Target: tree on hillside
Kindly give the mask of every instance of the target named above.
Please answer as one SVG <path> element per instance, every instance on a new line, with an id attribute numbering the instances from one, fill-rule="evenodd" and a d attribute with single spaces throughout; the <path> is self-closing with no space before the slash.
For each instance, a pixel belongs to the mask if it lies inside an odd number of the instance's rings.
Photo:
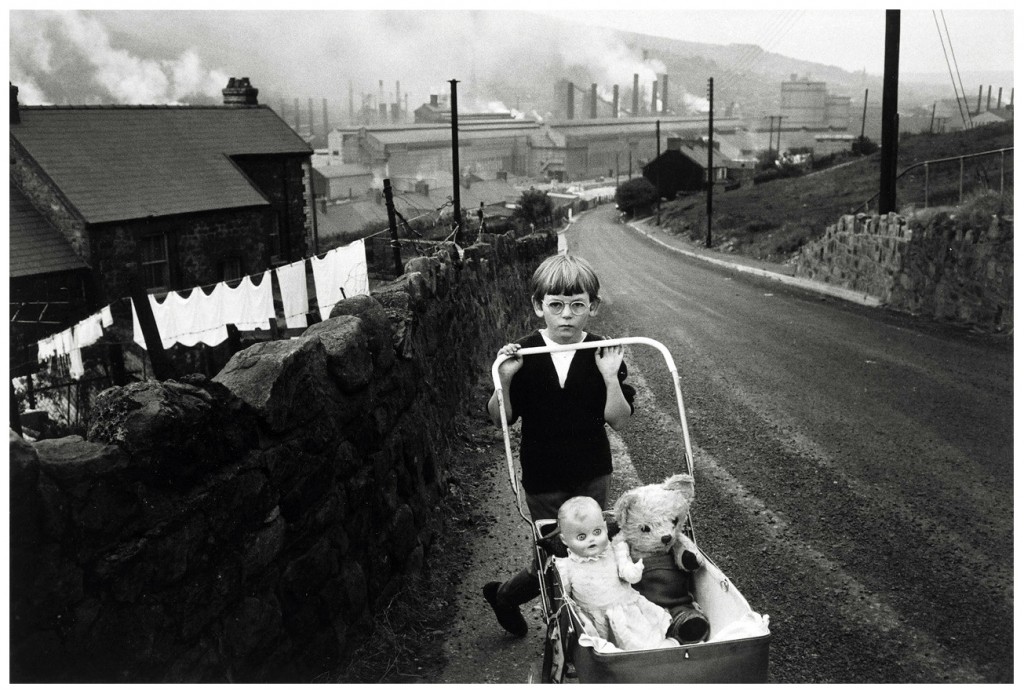
<path id="1" fill-rule="evenodd" d="M 538 226 L 549 221 L 553 213 L 553 207 L 551 201 L 546 192 L 530 188 L 523 192 L 518 202 L 518 206 L 514 213 L 515 217 L 526 223 Z"/>
<path id="2" fill-rule="evenodd" d="M 645 178 L 636 178 L 625 182 L 616 189 L 615 197 L 618 208 L 632 216 L 639 212 L 650 209 L 658 199 L 658 193 L 656 187 Z"/>

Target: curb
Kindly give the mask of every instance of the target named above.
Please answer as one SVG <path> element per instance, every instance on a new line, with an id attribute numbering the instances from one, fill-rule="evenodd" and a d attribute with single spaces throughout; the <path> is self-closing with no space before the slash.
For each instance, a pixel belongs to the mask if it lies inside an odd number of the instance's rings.
<path id="1" fill-rule="evenodd" d="M 656 243 L 674 252 L 740 272 L 744 272 L 817 293 L 824 294 L 869 307 L 880 307 L 883 303 L 880 298 L 861 292 L 808 279 L 781 274 L 760 268 L 715 258 L 669 244 L 650 233 L 639 227 L 633 222 L 627 222 L 626 225 Z"/>

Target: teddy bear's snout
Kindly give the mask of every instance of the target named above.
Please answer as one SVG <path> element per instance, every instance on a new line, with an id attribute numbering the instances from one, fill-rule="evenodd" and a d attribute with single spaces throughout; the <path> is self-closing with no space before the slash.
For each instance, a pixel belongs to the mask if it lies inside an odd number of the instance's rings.
<path id="1" fill-rule="evenodd" d="M 661 538 L 661 542 L 666 545 L 670 544 L 672 540 L 672 536 L 667 534 L 668 535 L 663 535 Z"/>

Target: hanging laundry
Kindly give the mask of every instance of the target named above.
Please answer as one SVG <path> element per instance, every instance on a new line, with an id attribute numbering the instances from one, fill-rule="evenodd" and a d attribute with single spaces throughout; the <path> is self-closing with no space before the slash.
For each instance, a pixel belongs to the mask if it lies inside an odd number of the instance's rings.
<path id="1" fill-rule="evenodd" d="M 69 358 L 69 373 L 74 378 L 81 378 L 84 374 L 84 366 L 81 353 L 81 349 L 97 342 L 103 336 L 103 327 L 108 327 L 114 323 L 109 304 L 96 313 L 80 321 L 76 324 L 55 335 L 45 338 L 37 343 L 38 348 L 37 361 L 43 363 L 54 357 L 60 357 L 65 356 Z"/>
<path id="2" fill-rule="evenodd" d="M 281 292 L 282 301 L 286 324 L 287 328 L 307 328 L 308 294 L 305 264 L 305 258 L 303 260 L 276 268 L 277 277 Z"/>
<path id="3" fill-rule="evenodd" d="M 350 244 L 328 251 L 322 260 L 314 256 L 310 258 L 313 271 L 318 307 L 323 320 L 327 319 L 333 306 L 343 298 L 369 293 L 368 277 L 364 241 L 361 239 Z"/>
<path id="4" fill-rule="evenodd" d="M 148 296 L 158 331 L 165 349 L 176 343 L 191 347 L 201 342 L 211 346 L 219 344 L 227 339 L 227 324 L 234 324 L 240 330 L 269 330 L 269 319 L 275 316 L 270 271 L 262 273 L 260 285 L 253 284 L 251 277 L 244 277 L 236 288 L 231 288 L 225 282 L 217 283 L 208 295 L 201 287 L 193 288 L 186 298 L 175 292 L 169 292 L 162 303 L 152 295 Z M 133 340 L 142 347 L 146 347 L 136 309 L 133 302 Z"/>

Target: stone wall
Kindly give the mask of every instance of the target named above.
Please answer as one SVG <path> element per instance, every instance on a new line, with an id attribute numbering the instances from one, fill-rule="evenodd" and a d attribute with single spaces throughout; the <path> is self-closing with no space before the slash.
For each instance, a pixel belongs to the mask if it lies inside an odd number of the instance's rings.
<path id="1" fill-rule="evenodd" d="M 509 334 L 525 332 L 530 321 L 527 280 L 538 262 L 555 251 L 554 235 L 502 236 L 468 248 L 461 261 L 450 244 L 429 258 L 414 258 L 396 282 L 339 303 L 328 320 L 311 326 L 301 338 L 258 344 L 237 353 L 216 377 L 140 383 L 108 390 L 98 400 L 87 438 L 71 437 L 30 444 L 11 434 L 11 681 L 142 682 L 309 681 L 336 668 L 370 631 L 374 610 L 415 579 L 443 524 L 435 509 L 447 487 L 447 441 L 455 413 L 485 406 L 470 395 L 478 378 L 488 379 L 492 355 Z"/>
<path id="2" fill-rule="evenodd" d="M 957 324 L 988 332 L 1011 332 L 1013 322 L 1013 218 L 993 216 L 986 228 L 965 229 L 963 223 L 946 213 L 935 214 L 924 220 L 909 221 L 894 213 L 885 216 L 861 214 L 844 216 L 819 239 L 804 246 L 797 259 L 796 275 L 852 289 L 877 297 L 890 308 Z"/>

